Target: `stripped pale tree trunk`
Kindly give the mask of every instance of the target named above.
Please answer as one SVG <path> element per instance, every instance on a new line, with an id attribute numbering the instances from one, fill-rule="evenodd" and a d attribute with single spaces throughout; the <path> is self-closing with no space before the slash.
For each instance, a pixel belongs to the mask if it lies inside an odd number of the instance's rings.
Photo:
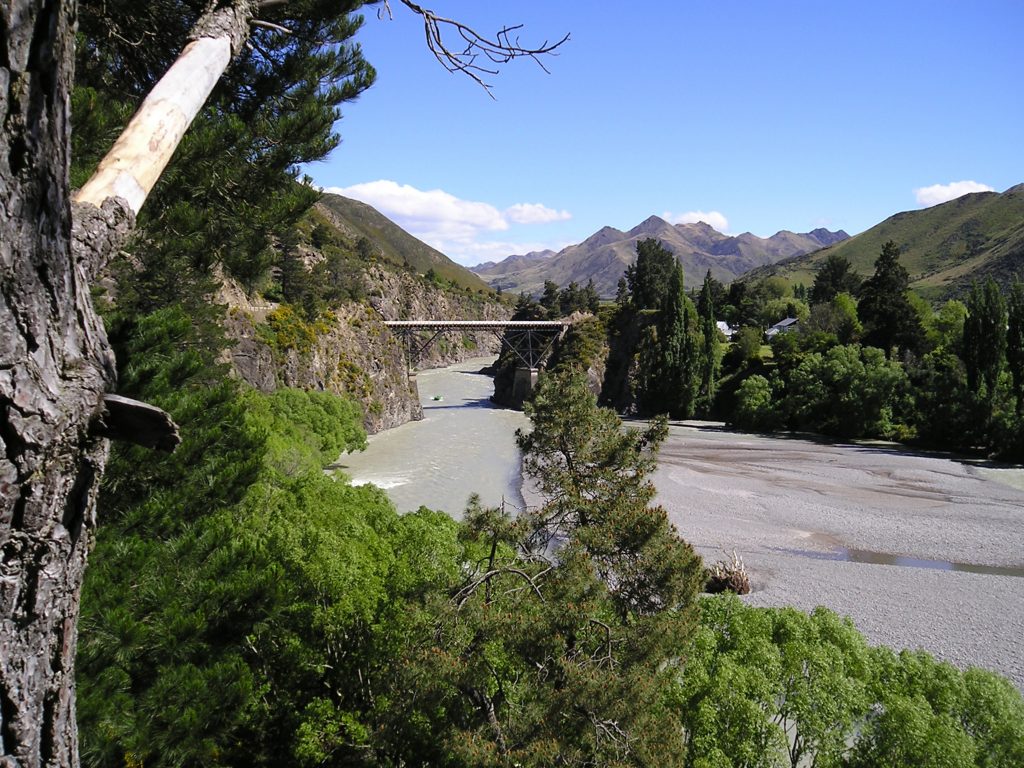
<path id="1" fill-rule="evenodd" d="M 246 35 L 253 4 L 248 0 L 206 14 L 183 57 L 149 99 L 72 212 L 69 188 L 69 91 L 73 76 L 74 0 L 5 0 L 0 7 L 0 768 L 78 765 L 73 668 L 81 584 L 96 519 L 95 499 L 107 454 L 107 441 L 98 435 L 123 433 L 123 425 L 110 424 L 125 407 L 104 408 L 104 395 L 114 384 L 114 362 L 102 325 L 91 304 L 89 283 L 133 226 L 135 216 L 188 125 Z"/>
<path id="2" fill-rule="evenodd" d="M 148 95 L 93 176 L 74 197 L 76 201 L 100 207 L 106 199 L 118 197 L 126 200 L 133 212 L 137 213 L 169 161 L 187 129 L 198 113 L 234 55 L 245 41 L 256 4 L 255 0 L 236 0 L 225 8 L 215 8 L 202 17 L 193 30 L 190 43 Z"/>

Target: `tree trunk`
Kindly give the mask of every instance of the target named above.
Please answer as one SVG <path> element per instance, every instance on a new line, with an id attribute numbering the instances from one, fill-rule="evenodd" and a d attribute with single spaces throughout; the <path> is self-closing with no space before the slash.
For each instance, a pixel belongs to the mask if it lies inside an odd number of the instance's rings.
<path id="1" fill-rule="evenodd" d="M 107 196 L 121 193 L 117 186 L 94 186 L 105 194 L 89 196 L 72 207 L 69 186 L 69 91 L 72 84 L 75 0 L 5 0 L 0 10 L 0 768 L 78 765 L 73 673 L 81 586 L 96 519 L 95 498 L 107 455 L 107 442 L 96 435 L 118 433 L 117 411 L 104 407 L 103 395 L 115 382 L 114 362 L 101 321 L 93 309 L 88 285 L 133 227 L 135 215 L 201 102 L 245 38 L 255 0 L 232 0 L 225 9 L 213 5 L 197 26 L 186 60 L 211 59 L 200 100 L 179 95 L 188 107 L 173 128 L 149 155 L 136 153 L 137 133 L 133 134 L 131 171 L 140 180 L 128 200 Z M 126 169 L 108 159 L 106 168 Z"/>
<path id="2" fill-rule="evenodd" d="M 103 392 L 113 383 L 114 365 L 101 322 L 92 309 L 88 282 L 97 251 L 110 246 L 109 226 L 123 233 L 132 223 L 115 202 L 94 213 L 90 223 L 73 237 L 69 188 L 69 90 L 73 72 L 74 0 L 5 0 L 0 11 L 0 374 L 0 766 L 76 766 L 78 762 L 73 673 L 80 588 L 95 519 L 95 496 L 107 453 L 106 441 L 90 436 L 90 424 L 101 408 Z M 83 251 L 72 246 L 77 236 Z"/>

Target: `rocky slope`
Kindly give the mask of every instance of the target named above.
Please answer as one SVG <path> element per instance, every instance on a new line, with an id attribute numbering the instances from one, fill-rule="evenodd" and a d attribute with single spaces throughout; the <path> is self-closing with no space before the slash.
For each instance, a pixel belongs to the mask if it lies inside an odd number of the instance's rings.
<path id="1" fill-rule="evenodd" d="M 383 322 L 387 319 L 506 319 L 511 309 L 491 296 L 464 290 L 438 288 L 416 274 L 378 264 L 367 269 L 363 275 L 366 301 L 346 302 L 313 322 L 305 322 L 292 308 L 277 303 L 251 299 L 236 286 L 226 283 L 218 300 L 228 306 L 226 327 L 233 342 L 228 359 L 237 376 L 262 392 L 287 387 L 328 391 L 353 397 L 364 405 L 364 427 L 372 434 L 422 417 L 418 394 L 408 378 L 405 347 Z M 477 356 L 496 354 L 501 341 L 491 333 L 454 333 L 437 338 L 418 360 L 418 369 L 439 367 Z"/>
<path id="2" fill-rule="evenodd" d="M 716 279 L 726 283 L 749 270 L 799 254 L 815 251 L 847 238 L 846 233 L 819 229 L 803 234 L 781 231 L 769 238 L 761 238 L 748 233 L 733 237 L 718 232 L 705 223 L 673 225 L 656 216 L 652 216 L 626 233 L 606 226 L 578 245 L 570 246 L 553 255 L 543 252 L 510 257 L 501 262 L 483 264 L 471 269 L 494 287 L 512 293 L 525 292 L 540 296 L 545 281 L 550 280 L 564 287 L 574 281 L 582 286 L 592 279 L 601 296 L 612 297 L 627 266 L 635 262 L 637 242 L 653 237 L 674 252 L 683 265 L 687 287 L 698 285 L 709 268 Z"/>

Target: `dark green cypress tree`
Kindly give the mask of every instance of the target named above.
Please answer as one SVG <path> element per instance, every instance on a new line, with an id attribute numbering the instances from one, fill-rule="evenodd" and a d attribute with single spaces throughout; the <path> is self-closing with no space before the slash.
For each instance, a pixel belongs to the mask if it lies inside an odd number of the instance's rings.
<path id="1" fill-rule="evenodd" d="M 1013 392 L 1016 402 L 1016 409 L 1018 416 L 1024 415 L 1024 285 L 1018 276 L 1013 282 L 1007 303 L 1007 309 L 1008 321 L 1007 326 L 1006 349 L 1007 361 L 1011 377 Z"/>
<path id="2" fill-rule="evenodd" d="M 655 326 L 653 339 L 649 338 L 641 355 L 645 360 L 646 384 L 642 400 L 644 408 L 648 413 L 667 413 L 674 418 L 688 418 L 694 415 L 701 371 L 696 309 L 684 291 L 683 268 L 677 261 L 669 278 Z"/>
<path id="3" fill-rule="evenodd" d="M 622 277 L 618 280 L 615 300 L 617 305 L 621 307 L 626 305 L 630 300 L 630 295 L 628 285 L 625 277 Z"/>
<path id="4" fill-rule="evenodd" d="M 539 301 L 540 305 L 551 313 L 555 313 L 559 312 L 561 303 L 561 298 L 558 284 L 547 279 L 544 283 L 543 293 Z"/>
<path id="5" fill-rule="evenodd" d="M 699 296 L 698 305 L 702 338 L 701 371 L 701 381 L 699 397 L 702 409 L 706 412 L 710 410 L 715 396 L 718 370 L 718 336 L 715 315 L 713 281 L 710 270 L 708 270 Z"/>
<path id="6" fill-rule="evenodd" d="M 865 327 L 864 345 L 882 348 L 889 356 L 894 349 L 916 351 L 920 349 L 923 338 L 923 330 L 917 314 L 906 295 L 909 287 L 909 272 L 899 263 L 900 249 L 894 242 L 888 241 L 883 246 L 881 253 L 875 263 L 875 273 L 861 286 L 861 299 L 857 310 Z"/>
<path id="7" fill-rule="evenodd" d="M 638 309 L 656 309 L 660 308 L 670 287 L 670 282 L 674 267 L 677 263 L 677 258 L 656 239 L 649 238 L 636 243 L 637 260 L 625 273 L 634 305 Z"/>
<path id="8" fill-rule="evenodd" d="M 991 407 L 1000 375 L 1005 366 L 1007 349 L 1007 312 L 999 287 L 993 280 L 989 279 L 983 288 L 974 282 L 967 302 L 968 314 L 964 329 L 964 358 L 969 389 Z"/>
<path id="9" fill-rule="evenodd" d="M 836 295 L 843 292 L 853 294 L 858 291 L 862 279 L 853 270 L 852 265 L 849 260 L 840 254 L 831 253 L 818 269 L 810 293 L 810 301 L 812 305 L 830 302 Z"/>

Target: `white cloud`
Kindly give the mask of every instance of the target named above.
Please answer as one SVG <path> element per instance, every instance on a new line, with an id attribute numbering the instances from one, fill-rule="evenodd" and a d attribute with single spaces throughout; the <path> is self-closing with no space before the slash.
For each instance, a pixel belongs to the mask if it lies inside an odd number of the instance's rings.
<path id="1" fill-rule="evenodd" d="M 937 184 L 915 189 L 914 193 L 918 204 L 923 207 L 928 207 L 949 201 L 969 193 L 995 191 L 990 186 L 973 181 L 960 181 L 947 184 Z"/>
<path id="2" fill-rule="evenodd" d="M 410 222 L 430 226 L 452 227 L 456 229 L 489 230 L 504 230 L 508 228 L 508 223 L 497 208 L 486 203 L 462 200 L 440 189 L 424 191 L 408 185 L 401 185 L 391 180 L 379 180 L 342 188 L 332 187 L 324 190 L 365 202 L 399 223 Z"/>
<path id="3" fill-rule="evenodd" d="M 728 231 L 728 221 L 725 215 L 717 211 L 703 212 L 705 211 L 691 211 L 689 212 L 676 214 L 667 212 L 661 217 L 673 224 L 683 224 L 703 222 L 709 225 L 719 232 L 724 233 Z"/>
<path id="4" fill-rule="evenodd" d="M 489 241 L 485 236 L 489 233 L 508 231 L 512 225 L 543 224 L 572 218 L 568 211 L 559 211 L 538 203 L 518 203 L 502 211 L 488 203 L 464 200 L 440 189 L 422 190 L 390 180 L 378 180 L 345 187 L 328 187 L 323 191 L 349 197 L 369 204 L 410 233 L 459 262 L 467 265 L 543 248 L 544 246 Z"/>
<path id="5" fill-rule="evenodd" d="M 557 221 L 563 221 L 571 219 L 571 214 L 567 211 L 558 211 L 537 203 L 525 203 L 514 205 L 506 209 L 505 214 L 510 221 L 521 224 L 528 224 L 545 223 Z"/>

